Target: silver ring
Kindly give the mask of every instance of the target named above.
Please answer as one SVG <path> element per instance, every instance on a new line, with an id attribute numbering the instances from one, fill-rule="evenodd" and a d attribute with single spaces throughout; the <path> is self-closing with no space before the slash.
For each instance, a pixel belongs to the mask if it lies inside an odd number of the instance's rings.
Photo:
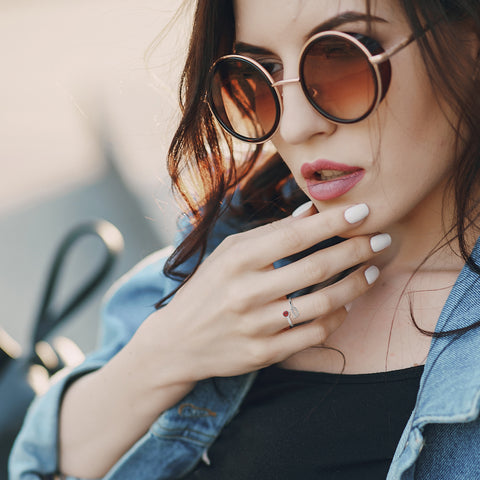
<path id="1" fill-rule="evenodd" d="M 294 320 L 299 317 L 299 310 L 293 305 L 292 300 L 293 299 L 289 298 L 289 305 L 290 309 L 283 312 L 283 316 L 287 318 L 290 329 L 294 327 L 293 319 Z"/>

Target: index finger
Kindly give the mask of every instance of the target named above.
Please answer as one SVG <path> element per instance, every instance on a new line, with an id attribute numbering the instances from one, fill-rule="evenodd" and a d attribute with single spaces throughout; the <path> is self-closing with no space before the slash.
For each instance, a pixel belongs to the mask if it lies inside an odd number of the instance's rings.
<path id="1" fill-rule="evenodd" d="M 334 207 L 324 211 L 301 217 L 290 217 L 256 228 L 254 233 L 245 242 L 251 242 L 251 249 L 247 246 L 252 261 L 257 265 L 267 266 L 278 260 L 303 251 L 319 243 L 335 236 L 339 236 L 356 226 L 369 215 L 369 207 L 363 203 L 347 207 Z"/>

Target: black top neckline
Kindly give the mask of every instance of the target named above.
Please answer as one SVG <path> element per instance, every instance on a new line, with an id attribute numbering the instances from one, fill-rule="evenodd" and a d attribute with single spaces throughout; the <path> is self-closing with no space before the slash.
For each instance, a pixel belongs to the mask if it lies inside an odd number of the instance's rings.
<path id="1" fill-rule="evenodd" d="M 278 378 L 297 380 L 304 382 L 310 382 L 354 384 L 380 383 L 400 381 L 421 377 L 424 369 L 424 365 L 418 365 L 402 369 L 368 373 L 354 374 L 348 374 L 299 370 L 290 369 L 284 368 L 278 365 L 272 365 L 261 371 Z"/>
<path id="2" fill-rule="evenodd" d="M 286 369 L 276 365 L 261 370 L 234 418 L 226 425 L 207 453 L 211 464 L 199 463 L 194 471 L 186 476 L 184 480 L 248 480 L 259 478 L 263 480 L 319 480 L 384 480 L 398 443 L 415 403 L 423 369 L 422 365 L 399 370 L 361 374 L 340 374 Z"/>

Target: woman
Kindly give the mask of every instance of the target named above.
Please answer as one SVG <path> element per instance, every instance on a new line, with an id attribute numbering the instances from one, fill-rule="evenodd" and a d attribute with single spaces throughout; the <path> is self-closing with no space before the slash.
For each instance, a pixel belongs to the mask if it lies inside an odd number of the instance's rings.
<path id="1" fill-rule="evenodd" d="M 479 264 L 477 213 L 480 150 L 479 59 L 480 6 L 476 0 L 452 1 L 262 0 L 199 1 L 190 49 L 182 81 L 183 117 L 170 150 L 170 173 L 190 215 L 183 240 L 167 262 L 154 255 L 116 286 L 105 307 L 103 347 L 33 405 L 9 462 L 13 480 L 58 473 L 85 478 L 131 479 L 350 478 L 429 479 L 475 478 L 480 475 L 478 401 L 480 389 Z M 262 143 L 270 139 L 277 153 L 268 155 Z M 243 140 L 251 149 L 239 148 L 232 138 Z"/>

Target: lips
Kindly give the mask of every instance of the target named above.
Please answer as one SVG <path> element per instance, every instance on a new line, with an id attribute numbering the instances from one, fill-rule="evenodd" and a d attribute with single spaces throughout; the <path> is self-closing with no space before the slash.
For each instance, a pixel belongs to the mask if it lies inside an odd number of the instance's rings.
<path id="1" fill-rule="evenodd" d="M 342 196 L 350 190 L 362 179 L 365 174 L 365 170 L 359 167 L 347 165 L 327 160 L 317 160 L 313 162 L 303 164 L 301 168 L 301 173 L 306 181 L 308 190 L 312 198 L 323 201 L 330 200 Z"/>

